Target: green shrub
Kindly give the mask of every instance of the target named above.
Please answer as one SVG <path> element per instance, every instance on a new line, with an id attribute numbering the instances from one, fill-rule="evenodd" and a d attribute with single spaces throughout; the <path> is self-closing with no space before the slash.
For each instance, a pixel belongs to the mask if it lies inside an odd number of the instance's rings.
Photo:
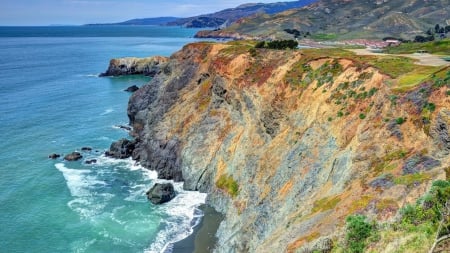
<path id="1" fill-rule="evenodd" d="M 353 215 L 346 218 L 346 232 L 347 230 L 346 239 L 347 252 L 354 253 L 360 253 L 364 252 L 364 250 L 367 244 L 367 240 L 371 235 L 373 231 L 373 225 L 366 221 L 366 217 L 361 215 Z"/>
<path id="2" fill-rule="evenodd" d="M 233 178 L 233 177 L 226 174 L 222 174 L 219 179 L 216 183 L 216 185 L 218 188 L 223 190 L 227 192 L 230 196 L 235 197 L 238 195 L 239 191 L 239 187 L 237 183 Z"/>
<path id="3" fill-rule="evenodd" d="M 446 93 L 447 96 L 450 96 L 450 90 L 447 90 Z"/>
<path id="4" fill-rule="evenodd" d="M 389 99 L 393 105 L 396 105 L 398 97 L 399 96 L 394 95 L 390 95 L 389 98 Z"/>
<path id="5" fill-rule="evenodd" d="M 369 94 L 368 94 L 370 97 L 374 95 L 378 90 L 377 88 L 372 88 L 369 90 Z"/>
<path id="6" fill-rule="evenodd" d="M 396 119 L 396 123 L 399 125 L 403 124 L 405 121 L 406 123 L 406 119 L 402 117 L 400 117 Z"/>
<path id="7" fill-rule="evenodd" d="M 435 111 L 435 109 L 436 107 L 434 103 L 426 103 L 424 107 L 426 109 L 430 111 L 431 112 Z"/>
<path id="8" fill-rule="evenodd" d="M 264 42 L 266 41 L 261 41 L 255 44 L 257 45 L 253 46 L 256 48 L 280 49 L 279 50 L 289 49 L 293 49 L 297 48 L 298 44 L 298 42 L 294 40 L 273 40 L 275 41 Z"/>
<path id="9" fill-rule="evenodd" d="M 418 200 L 416 204 L 411 205 L 407 205 L 400 210 L 403 225 L 412 225 L 416 226 L 422 224 L 430 223 L 431 224 L 437 224 L 442 214 L 440 210 L 442 210 L 446 203 L 450 198 L 450 182 L 443 180 L 438 180 L 433 182 L 431 190 L 428 193 Z"/>
<path id="10" fill-rule="evenodd" d="M 297 47 L 298 46 L 298 42 L 294 40 L 275 40 L 267 43 L 266 47 L 270 49 L 288 49 L 293 49 Z"/>
<path id="11" fill-rule="evenodd" d="M 251 48 L 250 47 L 249 52 L 252 57 L 256 57 L 257 56 L 257 52 L 255 48 Z"/>
<path id="12" fill-rule="evenodd" d="M 343 117 L 343 115 L 344 115 L 342 111 L 340 111 L 337 113 L 337 117 Z"/>
<path id="13" fill-rule="evenodd" d="M 360 119 L 365 119 L 366 117 L 366 115 L 362 113 L 360 113 L 359 116 Z"/>
<path id="14" fill-rule="evenodd" d="M 450 182 L 445 180 L 436 180 L 438 181 L 434 181 L 432 185 L 432 187 L 445 188 L 450 187 Z"/>
<path id="15" fill-rule="evenodd" d="M 255 48 L 264 48 L 266 43 L 264 42 L 266 41 L 260 41 L 256 43 Z"/>
<path id="16" fill-rule="evenodd" d="M 422 224 L 429 221 L 433 221 L 433 223 L 436 219 L 436 217 L 434 211 L 430 209 L 424 210 L 424 209 L 421 205 L 417 204 L 413 205 L 407 205 L 400 210 L 400 212 L 402 219 L 402 223 L 404 226 L 411 225 L 418 226 L 416 225 Z"/>

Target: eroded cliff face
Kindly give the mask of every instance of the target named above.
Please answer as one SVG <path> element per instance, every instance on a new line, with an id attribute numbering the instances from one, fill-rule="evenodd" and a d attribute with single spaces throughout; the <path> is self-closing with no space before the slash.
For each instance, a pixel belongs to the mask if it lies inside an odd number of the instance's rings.
<path id="1" fill-rule="evenodd" d="M 152 57 L 142 58 L 131 57 L 112 59 L 109 64 L 108 70 L 104 73 L 100 74 L 100 76 L 113 76 L 128 75 L 141 74 L 149 76 L 154 76 L 159 70 L 159 66 L 165 63 L 167 63 L 168 59 L 167 57 L 156 56 Z"/>
<path id="2" fill-rule="evenodd" d="M 137 142 L 133 157 L 149 168 L 158 171 L 160 177 L 185 181 L 184 188 L 209 193 L 208 202 L 227 216 L 218 231 L 219 242 L 215 252 L 294 252 L 309 249 L 331 248 L 331 239 L 339 238 L 346 215 L 361 213 L 380 220 L 394 219 L 398 209 L 406 203 L 414 201 L 427 190 L 432 179 L 445 179 L 445 168 L 449 168 L 450 136 L 450 101 L 445 86 L 439 88 L 428 82 L 408 92 L 394 92 L 390 88 L 395 81 L 372 66 L 351 59 L 317 54 L 306 51 L 279 51 L 262 49 L 249 53 L 250 45 L 241 42 L 224 44 L 200 43 L 186 45 L 181 51 L 173 55 L 151 82 L 134 93 L 129 102 L 128 113 Z M 427 110 L 431 102 L 435 107 Z"/>

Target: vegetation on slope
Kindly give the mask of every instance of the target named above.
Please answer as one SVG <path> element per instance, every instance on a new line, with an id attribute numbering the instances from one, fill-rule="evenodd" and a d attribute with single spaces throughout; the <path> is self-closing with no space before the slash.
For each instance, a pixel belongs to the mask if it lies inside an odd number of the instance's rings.
<path id="1" fill-rule="evenodd" d="M 295 8 L 299 8 L 311 3 L 315 2 L 317 0 L 298 0 L 298 1 L 267 3 L 244 4 L 236 7 L 222 10 L 214 13 L 191 17 L 186 18 L 182 18 L 169 22 L 168 21 L 168 25 L 183 26 L 185 27 L 196 28 L 219 27 L 223 25 L 226 25 L 237 20 L 241 18 L 250 16 L 259 13 L 274 14 L 291 9 Z"/>
<path id="2" fill-rule="evenodd" d="M 246 18 L 230 26 L 224 31 L 267 38 L 284 38 L 301 35 L 319 40 L 330 40 L 360 38 L 380 39 L 389 36 L 394 36 L 412 40 L 418 30 L 424 33 L 436 24 L 444 24 L 450 13 L 450 8 L 447 0 L 417 1 L 413 0 L 403 1 L 347 1 L 322 0 L 303 8 L 291 10 L 274 15 L 258 15 Z M 292 33 L 295 29 L 299 33 Z"/>
<path id="3" fill-rule="evenodd" d="M 361 68 L 363 67 L 372 66 L 378 69 L 383 73 L 397 80 L 393 83 L 391 83 L 391 88 L 395 90 L 402 91 L 412 88 L 429 79 L 442 68 L 440 67 L 435 67 L 419 65 L 415 64 L 415 60 L 410 58 L 395 56 L 360 56 L 344 49 L 333 48 L 329 49 L 305 49 L 301 50 L 305 55 L 292 69 L 287 76 L 287 80 L 294 83 L 308 82 L 309 79 L 305 80 L 303 78 L 303 73 L 309 69 L 305 69 L 307 62 L 313 59 L 318 59 L 324 56 L 337 59 L 343 58 L 352 60 L 357 65 Z"/>
<path id="4" fill-rule="evenodd" d="M 450 236 L 450 181 L 442 180 L 438 180 L 433 182 L 431 189 L 413 204 L 409 204 L 400 209 L 397 221 L 389 223 L 379 223 L 375 220 L 369 221 L 367 217 L 359 214 L 348 216 L 346 220 L 346 235 L 344 240 L 336 244 L 332 252 L 351 252 L 355 253 L 370 252 L 374 253 L 379 251 L 379 249 L 383 249 L 389 252 L 410 253 L 435 252 L 431 249 L 439 249 Z"/>
<path id="5" fill-rule="evenodd" d="M 239 191 L 239 186 L 238 184 L 231 175 L 223 174 L 225 175 L 221 175 L 216 183 L 216 185 L 218 188 L 223 190 L 228 193 L 231 197 L 235 197 L 238 195 Z"/>

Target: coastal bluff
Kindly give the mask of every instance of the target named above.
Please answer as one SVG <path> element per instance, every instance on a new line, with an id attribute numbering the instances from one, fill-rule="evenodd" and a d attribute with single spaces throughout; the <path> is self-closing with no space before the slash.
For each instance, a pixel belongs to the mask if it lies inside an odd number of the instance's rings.
<path id="1" fill-rule="evenodd" d="M 168 61 L 168 57 L 156 56 L 151 57 L 143 58 L 130 57 L 111 59 L 108 68 L 106 72 L 100 74 L 101 77 L 110 76 L 132 75 L 136 74 L 140 74 L 148 76 L 154 76 L 159 70 L 160 66 Z"/>
<path id="2" fill-rule="evenodd" d="M 450 99 L 446 85 L 441 85 L 433 78 L 399 89 L 398 79 L 386 65 L 403 64 L 411 68 L 416 68 L 407 58 L 376 59 L 371 56 L 358 56 L 342 49 L 275 50 L 254 48 L 255 42 L 242 41 L 225 43 L 202 42 L 189 44 L 158 65 L 159 69 L 151 81 L 131 95 L 127 111 L 132 129 L 130 133 L 135 140 L 132 157 L 147 168 L 157 171 L 160 178 L 184 181 L 184 188 L 208 193 L 207 203 L 226 216 L 217 231 L 218 241 L 214 252 L 330 252 L 345 239 L 345 220 L 349 215 L 363 214 L 379 222 L 395 222 L 401 208 L 426 194 L 434 180 L 450 178 Z M 376 252 L 387 247 L 408 247 L 407 240 L 386 237 L 370 246 Z M 435 77 L 445 76 L 450 68 L 435 71 Z M 408 76 L 408 68 L 401 68 L 402 76 Z"/>

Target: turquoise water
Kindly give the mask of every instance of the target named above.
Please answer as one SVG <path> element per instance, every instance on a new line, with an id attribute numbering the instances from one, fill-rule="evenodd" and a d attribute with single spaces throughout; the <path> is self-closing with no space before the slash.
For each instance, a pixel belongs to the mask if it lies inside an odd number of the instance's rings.
<path id="1" fill-rule="evenodd" d="M 2 145 L 0 156 L 0 252 L 162 252 L 169 243 L 182 239 L 191 232 L 192 220 L 197 214 L 194 208 L 204 201 L 204 194 L 182 191 L 182 184 L 176 184 L 178 195 L 171 203 L 155 207 L 146 200 L 145 193 L 156 180 L 156 174 L 141 167 L 130 160 L 122 161 L 106 158 L 102 154 L 114 140 L 128 136 L 127 132 L 115 126 L 127 124 L 126 108 L 130 94 L 122 91 L 130 85 L 141 86 L 150 79 L 140 76 L 113 78 L 98 78 L 97 75 L 105 70 L 111 58 L 129 56 L 169 55 L 193 39 L 194 29 L 147 27 L 0 27 L 0 138 Z M 51 153 L 66 154 L 86 146 L 92 147 L 93 151 L 84 153 L 82 161 L 70 162 L 46 158 Z M 98 159 L 98 164 L 88 165 L 83 162 L 88 159 Z"/>

